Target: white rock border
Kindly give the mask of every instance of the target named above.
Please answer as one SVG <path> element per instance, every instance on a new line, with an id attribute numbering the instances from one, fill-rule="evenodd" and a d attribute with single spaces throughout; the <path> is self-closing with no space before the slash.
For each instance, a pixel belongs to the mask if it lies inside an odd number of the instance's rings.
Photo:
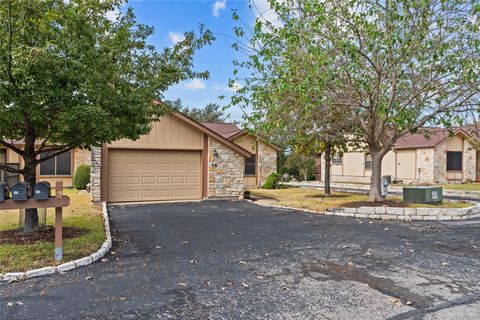
<path id="1" fill-rule="evenodd" d="M 4 274 L 0 274 L 0 282 L 5 281 L 11 282 L 16 281 L 58 273 L 62 273 L 92 264 L 105 256 L 112 246 L 112 240 L 109 220 L 109 216 L 106 202 L 102 202 L 102 208 L 106 240 L 98 251 L 88 256 L 56 266 L 49 266 L 23 272 L 12 272 Z"/>
<path id="2" fill-rule="evenodd" d="M 391 207 L 383 206 L 379 207 L 337 208 L 331 208 L 321 211 L 306 209 L 283 206 L 272 204 L 259 204 L 257 205 L 281 209 L 311 213 L 321 214 L 329 216 L 337 216 L 364 219 L 378 219 L 385 220 L 408 221 L 424 221 L 447 220 L 463 220 L 480 218 L 480 203 L 472 201 L 465 201 L 472 203 L 473 206 L 465 208 L 409 208 Z M 254 203 L 250 200 L 245 200 Z"/>

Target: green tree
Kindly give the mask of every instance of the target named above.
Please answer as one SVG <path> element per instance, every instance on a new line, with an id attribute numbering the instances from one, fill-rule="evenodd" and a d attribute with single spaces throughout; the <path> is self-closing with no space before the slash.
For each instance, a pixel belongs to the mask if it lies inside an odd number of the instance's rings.
<path id="1" fill-rule="evenodd" d="M 184 106 L 180 98 L 172 101 L 170 100 L 164 101 L 169 105 L 185 114 L 190 117 L 199 122 L 222 123 L 226 122 L 226 117 L 223 112 L 223 107 L 216 103 L 211 103 L 207 104 L 204 108 L 191 107 Z"/>
<path id="2" fill-rule="evenodd" d="M 36 183 L 35 170 L 40 163 L 77 147 L 88 148 L 123 138 L 135 139 L 149 132 L 153 120 L 169 111 L 163 104 L 152 102 L 163 98 L 162 93 L 171 86 L 185 79 L 209 77 L 208 72 L 194 72 L 193 67 L 193 56 L 196 51 L 213 40 L 212 34 L 201 26 L 199 34 L 192 32 L 185 33 L 185 39 L 171 48 L 166 48 L 159 52 L 145 41 L 154 33 L 153 28 L 138 23 L 131 8 L 112 21 L 107 18 L 109 12 L 122 9 L 123 1 L 111 0 L 96 1 L 82 0 L 69 0 L 22 1 L 6 0 L 0 3 L 0 144 L 16 152 L 23 158 L 25 165 L 19 171 L 0 164 L 0 169 L 21 174 L 31 187 Z M 24 232 L 32 232 L 38 228 L 38 215 L 36 210 L 27 210 Z M 14 141 L 23 140 L 24 147 L 20 148 Z"/>
<path id="3" fill-rule="evenodd" d="M 284 166 L 289 169 L 298 172 L 299 176 L 303 181 L 309 181 L 309 176 L 312 172 L 314 161 L 315 155 L 307 154 L 299 150 L 295 150 L 287 156 L 286 161 Z"/>
<path id="4" fill-rule="evenodd" d="M 308 0 L 286 1 L 269 0 L 270 5 L 279 18 L 274 22 L 258 18 L 251 35 L 246 28 L 235 28 L 239 41 L 234 47 L 250 54 L 245 61 L 235 62 L 239 69 L 236 80 L 244 85 L 232 100 L 232 104 L 252 106 L 253 110 L 249 119 L 252 123 L 266 121 L 266 126 L 276 126 L 276 122 L 270 123 L 265 115 L 276 112 L 278 100 L 287 99 L 292 92 L 303 97 L 300 101 L 310 99 L 313 103 L 305 103 L 305 113 L 294 111 L 300 123 L 305 123 L 310 109 L 314 104 L 322 110 L 333 108 L 354 122 L 345 133 L 348 138 L 362 142 L 372 157 L 372 174 L 369 200 L 383 201 L 380 190 L 381 168 L 382 159 L 398 139 L 409 133 L 418 132 L 426 125 L 440 125 L 448 127 L 466 117 L 477 118 L 479 113 L 480 83 L 480 41 L 478 35 L 480 23 L 478 1 L 462 0 L 441 1 L 397 0 L 378 1 L 372 0 Z M 244 38 L 248 38 L 249 43 L 245 49 Z"/>

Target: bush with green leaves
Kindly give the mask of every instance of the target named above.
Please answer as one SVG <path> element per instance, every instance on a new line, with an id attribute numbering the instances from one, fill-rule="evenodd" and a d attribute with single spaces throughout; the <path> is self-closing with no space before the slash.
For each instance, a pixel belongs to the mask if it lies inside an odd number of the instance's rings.
<path id="1" fill-rule="evenodd" d="M 84 164 L 77 167 L 74 174 L 73 180 L 73 184 L 76 189 L 82 190 L 86 189 L 87 186 L 90 182 L 90 165 L 88 165 Z"/>
<path id="2" fill-rule="evenodd" d="M 264 182 L 262 186 L 263 189 L 279 189 L 280 187 L 280 186 L 279 182 L 281 181 L 281 177 L 283 177 L 278 173 L 274 172 L 270 174 L 269 174 Z"/>

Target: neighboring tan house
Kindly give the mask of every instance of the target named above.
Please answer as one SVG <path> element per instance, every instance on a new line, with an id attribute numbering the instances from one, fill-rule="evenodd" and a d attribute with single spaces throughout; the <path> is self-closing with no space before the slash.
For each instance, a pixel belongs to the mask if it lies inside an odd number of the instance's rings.
<path id="1" fill-rule="evenodd" d="M 256 179 L 254 185 L 260 184 L 268 173 L 276 171 L 276 156 L 277 148 L 261 142 L 254 148 L 247 143 L 254 139 L 239 133 L 235 138 L 227 137 L 225 133 L 212 125 L 199 123 L 180 112 L 176 112 L 155 122 L 150 133 L 135 141 L 124 139 L 92 149 L 91 184 L 92 201 L 125 202 L 162 201 L 177 200 L 198 200 L 208 198 L 220 198 L 225 197 L 238 198 L 243 196 L 245 185 L 249 186 L 249 173 Z"/>
<path id="2" fill-rule="evenodd" d="M 90 164 L 90 150 L 75 149 L 60 155 L 41 163 L 37 168 L 37 181 L 48 181 L 53 187 L 57 181 L 62 181 L 65 187 L 71 187 L 73 184 L 73 176 L 76 168 L 82 164 Z M 22 168 L 24 164 L 23 158 L 12 150 L 0 147 L 0 163 L 6 164 L 15 168 Z M 22 175 L 9 173 L 0 169 L 0 182 L 6 182 L 11 187 L 16 183 L 23 180 Z M 22 142 L 16 143 L 19 148 L 23 147 Z"/>
<path id="3" fill-rule="evenodd" d="M 400 139 L 385 156 L 382 163 L 382 176 L 392 176 L 394 180 L 401 180 L 405 183 L 457 183 L 475 181 L 480 178 L 480 153 L 475 146 L 480 140 L 480 130 L 475 130 L 471 127 L 458 127 L 453 130 L 453 137 L 446 129 L 438 128 L 425 128 L 429 135 L 417 134 L 409 134 Z M 363 151 L 353 151 L 333 156 L 331 167 L 332 181 L 343 182 L 358 182 L 365 183 L 370 181 L 372 163 L 370 155 Z M 322 174 L 325 164 L 323 158 L 317 157 L 315 170 L 316 180 L 324 180 Z"/>

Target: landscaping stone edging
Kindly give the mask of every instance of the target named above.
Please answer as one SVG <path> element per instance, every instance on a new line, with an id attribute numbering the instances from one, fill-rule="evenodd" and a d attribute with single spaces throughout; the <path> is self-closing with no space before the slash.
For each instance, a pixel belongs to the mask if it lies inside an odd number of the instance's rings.
<path id="1" fill-rule="evenodd" d="M 306 209 L 283 206 L 272 204 L 258 204 L 260 205 L 275 208 L 321 214 L 331 216 L 337 216 L 364 219 L 377 219 L 386 220 L 409 221 L 425 221 L 448 220 L 462 220 L 480 218 L 480 203 L 470 201 L 473 205 L 472 207 L 464 208 L 411 208 L 389 207 L 370 207 L 348 208 L 332 208 L 321 211 Z M 251 202 L 251 200 L 246 200 Z"/>
<path id="2" fill-rule="evenodd" d="M 2 274 L 0 274 L 0 281 L 17 281 L 58 273 L 62 273 L 92 264 L 105 256 L 112 246 L 112 240 L 107 206 L 105 201 L 102 204 L 102 209 L 104 221 L 105 233 L 106 239 L 99 250 L 88 256 L 56 266 L 49 266 L 23 272 L 13 272 Z"/>

